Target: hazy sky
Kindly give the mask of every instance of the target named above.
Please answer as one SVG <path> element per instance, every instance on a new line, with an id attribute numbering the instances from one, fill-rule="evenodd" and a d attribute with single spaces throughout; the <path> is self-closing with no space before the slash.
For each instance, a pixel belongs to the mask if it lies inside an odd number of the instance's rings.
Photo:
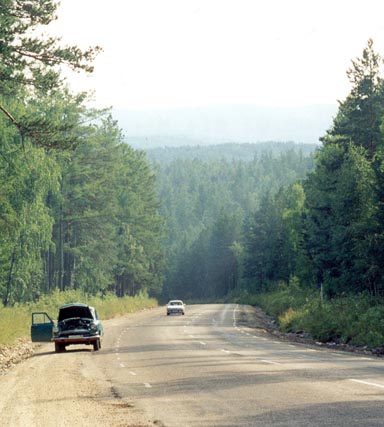
<path id="1" fill-rule="evenodd" d="M 74 90 L 91 89 L 95 91 L 97 105 L 133 109 L 148 109 L 225 104 L 246 104 L 276 106 L 316 104 L 335 104 L 337 99 L 344 99 L 350 88 L 346 73 L 353 59 L 360 55 L 369 38 L 373 38 L 375 49 L 384 55 L 384 0 L 107 0 L 61 0 L 58 21 L 52 25 L 52 31 L 63 36 L 63 42 L 80 46 L 99 45 L 105 49 L 95 63 L 96 70 L 91 77 L 84 78 L 77 75 L 70 82 Z"/>

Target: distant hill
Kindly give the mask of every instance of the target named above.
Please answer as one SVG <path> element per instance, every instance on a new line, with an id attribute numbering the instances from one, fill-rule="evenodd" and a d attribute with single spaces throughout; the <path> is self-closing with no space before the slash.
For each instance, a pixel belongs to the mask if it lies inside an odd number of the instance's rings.
<path id="1" fill-rule="evenodd" d="M 232 142 L 241 143 L 253 143 L 263 141 L 293 141 L 303 143 L 318 144 L 320 138 L 331 125 L 337 110 L 337 104 L 333 105 L 317 105 L 298 107 L 269 107 L 247 106 L 216 106 L 196 108 L 185 108 L 170 110 L 161 110 L 139 111 L 114 109 L 113 114 L 118 121 L 128 143 L 136 148 L 161 147 L 165 146 L 206 145 Z"/>

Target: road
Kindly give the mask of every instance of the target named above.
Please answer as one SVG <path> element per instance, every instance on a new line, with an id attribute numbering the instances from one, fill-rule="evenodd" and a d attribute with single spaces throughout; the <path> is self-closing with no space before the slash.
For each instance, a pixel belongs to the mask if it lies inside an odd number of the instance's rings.
<path id="1" fill-rule="evenodd" d="M 248 306 L 226 305 L 188 305 L 185 316 L 165 316 L 165 308 L 154 309 L 105 322 L 105 337 L 101 351 L 94 352 L 85 347 L 55 355 L 51 345 L 42 345 L 34 357 L 18 366 L 0 379 L 0 388 L 9 390 L 7 398 L 0 396 L 0 415 L 3 425 L 17 426 L 52 425 L 159 427 L 319 426 L 384 426 L 384 359 L 332 351 L 277 340 L 267 335 L 260 325 L 248 325 L 243 321 L 245 311 L 250 319 L 254 309 Z"/>

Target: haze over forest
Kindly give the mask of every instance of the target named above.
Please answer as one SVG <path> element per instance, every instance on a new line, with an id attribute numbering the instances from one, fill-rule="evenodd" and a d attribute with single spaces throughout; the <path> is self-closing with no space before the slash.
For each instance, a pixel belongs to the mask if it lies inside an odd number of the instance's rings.
<path id="1" fill-rule="evenodd" d="M 230 142 L 243 143 L 253 143 L 263 141 L 292 141 L 300 143 L 318 144 L 320 138 L 331 125 L 337 110 L 337 105 L 316 105 L 296 107 L 268 107 L 240 105 L 236 106 L 212 106 L 163 110 L 130 110 L 116 109 L 113 113 L 119 124 L 129 144 L 136 148 L 150 148 L 164 146 L 205 145 Z"/>

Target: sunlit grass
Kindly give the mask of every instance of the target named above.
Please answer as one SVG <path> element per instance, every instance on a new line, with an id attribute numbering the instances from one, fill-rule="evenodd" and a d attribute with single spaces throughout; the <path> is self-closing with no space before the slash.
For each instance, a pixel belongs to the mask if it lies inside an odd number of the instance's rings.
<path id="1" fill-rule="evenodd" d="M 11 307 L 4 307 L 0 306 L 0 345 L 10 345 L 15 342 L 18 338 L 30 336 L 31 316 L 33 312 L 39 311 L 48 313 L 53 320 L 56 320 L 59 307 L 64 304 L 74 302 L 80 302 L 88 304 L 96 308 L 102 321 L 118 316 L 138 311 L 142 309 L 156 307 L 158 303 L 155 299 L 148 297 L 145 293 L 132 297 L 117 298 L 111 294 L 102 297 L 88 296 L 81 292 L 77 291 L 68 291 L 66 292 L 55 292 L 49 296 L 45 296 L 36 303 L 32 304 L 22 304 Z"/>

